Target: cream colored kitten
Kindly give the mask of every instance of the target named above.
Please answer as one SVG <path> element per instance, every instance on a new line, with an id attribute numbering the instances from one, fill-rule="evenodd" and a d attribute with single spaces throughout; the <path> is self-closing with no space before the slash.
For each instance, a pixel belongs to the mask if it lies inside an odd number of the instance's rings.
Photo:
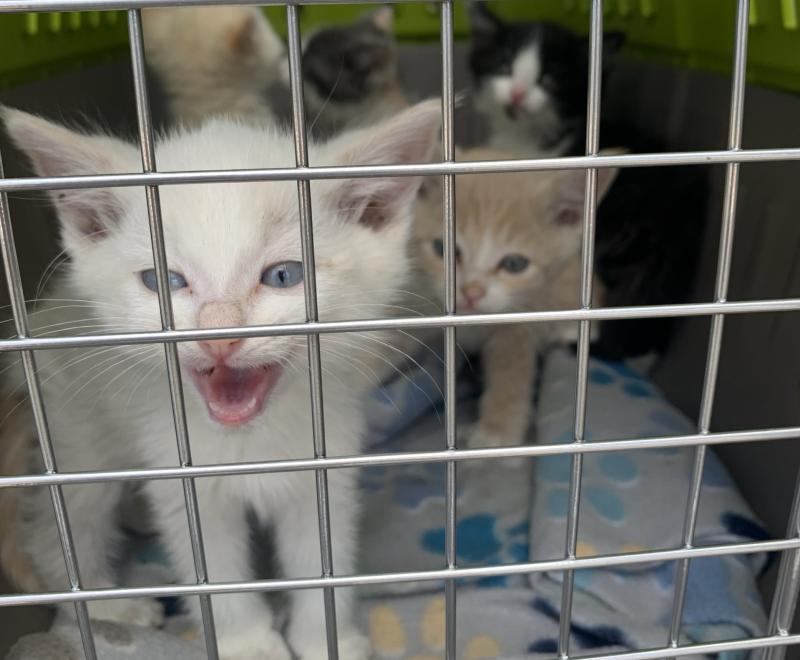
<path id="1" fill-rule="evenodd" d="M 580 252 L 585 179 L 583 170 L 565 171 L 462 175 L 456 180 L 457 312 L 467 314 L 574 308 L 579 306 L 580 282 Z M 481 353 L 484 387 L 479 406 L 479 418 L 469 434 L 469 446 L 497 446 L 522 444 L 529 422 L 537 353 L 550 343 L 575 339 L 577 327 L 576 323 L 540 323 L 463 328 L 458 330 L 458 342 L 467 352 Z M 415 223 L 415 246 L 419 264 L 419 290 L 424 295 L 442 300 L 444 285 L 442 233 L 442 203 L 438 180 L 431 178 L 420 195 Z M 477 149 L 461 153 L 458 160 L 491 160 L 512 158 L 505 152 Z M 616 169 L 600 169 L 598 175 L 598 200 L 604 195 L 616 175 Z"/>
<path id="2" fill-rule="evenodd" d="M 143 11 L 143 28 L 147 63 L 164 87 L 170 111 L 174 119 L 186 124 L 196 124 L 208 117 L 216 115 L 236 116 L 260 123 L 268 121 L 273 117 L 266 96 L 268 88 L 275 82 L 288 79 L 288 71 L 284 45 L 259 8 L 235 6 L 215 7 L 200 7 L 151 9 Z"/>

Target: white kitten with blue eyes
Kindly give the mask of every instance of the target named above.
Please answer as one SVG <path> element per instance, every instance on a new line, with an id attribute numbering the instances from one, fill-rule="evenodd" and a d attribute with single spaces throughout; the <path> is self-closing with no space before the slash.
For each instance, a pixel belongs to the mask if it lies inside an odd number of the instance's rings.
<path id="1" fill-rule="evenodd" d="M 164 186 L 160 190 L 176 327 L 215 327 L 303 322 L 305 314 L 296 186 L 294 182 Z M 193 460 L 198 464 L 294 459 L 313 454 L 305 340 L 299 336 L 181 343 L 179 347 Z M 39 356 L 39 368 L 60 471 L 177 465 L 178 456 L 160 345 L 48 352 Z M 47 296 L 55 301 L 31 315 L 35 334 L 105 331 L 160 328 L 145 201 L 140 188 L 58 191 L 52 194 L 70 264 L 66 275 Z M 350 301 L 389 305 L 408 277 L 407 245 L 418 179 L 404 178 L 312 182 L 319 313 L 327 321 L 354 315 Z M 197 488 L 210 581 L 221 582 L 250 579 L 248 511 L 274 530 L 276 556 L 286 577 L 319 576 L 321 571 L 314 474 L 307 472 L 198 479 Z M 289 660 L 292 652 L 302 660 L 327 659 L 322 594 L 315 590 L 292 591 L 285 639 L 273 626 L 273 614 L 260 593 L 212 596 L 222 659 L 227 660 Z M 191 131 L 172 135 L 156 145 L 159 167 L 164 171 L 292 166 L 292 142 L 286 132 L 215 120 Z M 30 158 L 38 174 L 47 176 L 137 171 L 142 163 L 134 146 L 109 137 L 83 135 L 22 112 L 8 109 L 1 112 L 11 138 Z M 418 163 L 429 158 L 439 128 L 439 103 L 428 101 L 370 129 L 347 133 L 324 145 L 311 145 L 312 164 Z M 72 485 L 64 489 L 84 586 L 109 587 L 117 583 L 112 558 L 119 537 L 115 522 L 122 484 Z M 17 527 L 0 534 L 6 546 L 18 538 L 22 548 L 2 548 L 2 557 L 14 557 L 28 588 L 35 579 L 46 590 L 65 590 L 68 585 L 46 490 L 33 488 L 16 494 L 18 508 L 8 507 L 9 492 L 4 490 L 5 510 L 19 514 L 2 524 Z M 330 455 L 357 454 L 363 425 L 359 397 L 363 383 L 333 338 L 322 337 L 327 445 Z M 169 549 L 179 583 L 195 582 L 181 482 L 144 482 L 156 522 Z M 353 573 L 358 508 L 353 470 L 329 472 L 334 568 L 338 574 Z M 353 626 L 352 595 L 342 589 L 336 591 L 341 657 L 356 660 L 368 657 L 368 643 Z M 115 601 L 89 603 L 92 617 L 155 625 L 161 615 L 155 602 Z M 20 472 L 41 470 L 32 440 Z M 196 597 L 186 601 L 196 611 Z"/>

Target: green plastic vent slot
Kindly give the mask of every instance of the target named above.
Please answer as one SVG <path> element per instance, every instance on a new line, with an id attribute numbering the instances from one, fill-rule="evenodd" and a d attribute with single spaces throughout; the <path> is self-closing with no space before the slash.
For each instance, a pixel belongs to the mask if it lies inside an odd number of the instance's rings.
<path id="1" fill-rule="evenodd" d="M 728 74 L 731 68 L 736 0 L 607 0 L 604 4 L 605 29 L 624 31 L 627 36 L 626 52 L 630 55 L 683 67 L 699 68 Z M 113 11 L 105 12 L 88 12 L 0 14 L 0 88 L 49 76 L 68 68 L 93 65 L 127 51 L 127 36 L 124 12 Z M 748 79 L 755 83 L 800 92 L 800 0 L 750 0 Z M 505 0 L 495 4 L 496 11 L 511 20 L 539 19 L 555 21 L 583 33 L 588 31 L 590 0 Z M 396 5 L 396 31 L 399 39 L 431 41 L 439 38 L 438 6 L 430 1 Z M 303 28 L 350 21 L 369 8 L 363 5 L 312 5 L 302 7 L 301 17 Z M 457 0 L 455 16 L 456 39 L 468 36 L 468 23 L 463 0 Z M 280 7 L 267 7 L 265 12 L 280 34 L 285 34 L 284 10 Z"/>

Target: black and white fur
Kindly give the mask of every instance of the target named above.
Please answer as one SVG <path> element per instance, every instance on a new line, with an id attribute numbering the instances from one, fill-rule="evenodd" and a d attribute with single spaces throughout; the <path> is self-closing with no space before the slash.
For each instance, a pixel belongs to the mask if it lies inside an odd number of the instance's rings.
<path id="1" fill-rule="evenodd" d="M 469 61 L 477 93 L 477 106 L 489 120 L 489 145 L 510 150 L 522 157 L 550 157 L 582 155 L 585 151 L 589 48 L 587 39 L 555 24 L 543 22 L 509 23 L 494 15 L 486 2 L 471 2 L 470 13 L 473 37 Z M 596 237 L 596 271 L 607 290 L 606 306 L 651 305 L 686 302 L 694 278 L 705 215 L 707 183 L 704 171 L 686 166 L 663 168 L 623 168 L 598 210 Z M 615 359 L 666 350 L 672 326 L 671 319 L 604 322 L 594 352 Z M 604 110 L 601 114 L 600 149 L 619 148 L 641 153 L 665 151 L 663 143 L 636 131 Z M 614 58 L 624 39 L 621 33 L 605 33 L 603 47 L 604 79 L 610 73 Z"/>

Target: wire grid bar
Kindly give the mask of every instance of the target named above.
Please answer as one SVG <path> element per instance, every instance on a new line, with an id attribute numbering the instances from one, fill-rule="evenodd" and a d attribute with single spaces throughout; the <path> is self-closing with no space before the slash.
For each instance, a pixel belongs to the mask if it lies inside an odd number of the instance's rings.
<path id="1" fill-rule="evenodd" d="M 26 336 L 29 331 L 29 324 L 7 197 L 6 193 L 0 193 L 0 247 L 16 331 L 19 336 Z M 41 455 L 46 473 L 52 475 L 58 471 L 38 374 L 35 356 L 32 351 L 24 351 L 21 356 L 28 393 L 34 418 Z M 59 538 L 70 588 L 74 592 L 82 589 L 79 566 L 66 505 L 61 486 L 53 483 L 49 488 Z M 84 654 L 87 660 L 96 660 L 97 656 L 87 605 L 75 602 L 75 611 Z M 3 163 L 0 155 L 0 180 L 4 175 Z"/>
<path id="2" fill-rule="evenodd" d="M 742 139 L 750 0 L 738 0 L 729 118 L 728 148 L 735 151 L 741 147 Z M 730 163 L 726 167 L 723 214 L 715 286 L 715 302 L 723 302 L 727 299 L 732 257 L 734 228 L 737 204 L 739 163 Z M 717 314 L 712 317 L 697 431 L 701 434 L 707 434 L 710 429 L 721 351 L 725 315 Z M 687 500 L 683 531 L 683 543 L 688 549 L 693 545 L 699 508 L 703 474 L 707 449 L 706 445 L 697 445 Z M 672 616 L 667 644 L 675 648 L 679 644 L 690 566 L 690 559 L 682 559 L 677 563 Z"/>
<path id="3" fill-rule="evenodd" d="M 599 150 L 600 108 L 602 85 L 603 7 L 603 0 L 592 0 L 590 24 L 589 73 L 587 95 L 586 156 L 595 156 Z M 582 231 L 580 303 L 583 309 L 591 309 L 594 260 L 595 225 L 597 206 L 597 168 L 588 168 L 586 172 Z M 591 321 L 587 319 L 579 322 L 577 353 L 576 396 L 574 423 L 574 444 L 584 443 L 588 387 L 589 352 L 591 329 Z M 573 559 L 576 555 L 582 479 L 583 453 L 574 453 L 571 462 L 564 554 L 566 558 Z M 574 590 L 574 571 L 566 570 L 563 575 L 558 645 L 557 650 L 559 658 L 569 658 L 573 594 Z"/>
<path id="4" fill-rule="evenodd" d="M 146 78 L 144 47 L 140 9 L 131 9 L 128 14 L 128 24 L 138 124 L 138 133 L 143 171 L 148 172 L 156 171 L 155 145 Z M 156 186 L 146 186 L 145 191 L 155 272 L 157 280 L 157 294 L 163 331 L 175 328 L 164 237 L 159 191 Z M 180 368 L 176 343 L 165 343 L 164 348 L 172 412 L 174 422 L 179 460 L 182 467 L 190 466 L 192 462 Z M 196 578 L 198 583 L 208 583 L 208 575 L 202 530 L 195 483 L 191 477 L 185 477 L 182 481 L 189 533 Z M 209 660 L 217 660 L 219 656 L 210 594 L 200 594 L 199 599 L 206 651 Z"/>
<path id="5" fill-rule="evenodd" d="M 210 183 L 378 178 L 397 176 L 429 176 L 449 174 L 501 173 L 562 170 L 691 165 L 712 165 L 737 163 L 799 161 L 800 147 L 794 148 L 734 150 L 717 150 L 659 153 L 585 156 L 550 158 L 447 162 L 388 165 L 318 166 L 303 168 L 270 168 L 105 174 L 46 177 L 16 177 L 0 180 L 0 192 L 10 192 L 157 185 L 179 185 L 195 183 Z"/>
<path id="6" fill-rule="evenodd" d="M 454 327 L 541 322 L 704 316 L 716 314 L 744 314 L 800 311 L 800 298 L 755 301 L 599 308 L 535 312 L 521 312 L 396 318 L 269 325 L 243 326 L 223 328 L 131 332 L 55 337 L 24 337 L 0 341 L 0 353 L 13 351 L 142 344 L 223 339 L 357 332 L 386 330 Z"/>
<path id="7" fill-rule="evenodd" d="M 800 538 L 745 543 L 645 551 L 635 553 L 547 560 L 503 565 L 448 569 L 449 568 L 401 572 L 324 577 L 315 577 L 184 584 L 172 584 L 138 587 L 120 587 L 104 589 L 85 589 L 78 591 L 0 595 L 0 607 L 53 604 L 60 603 L 128 598 L 187 596 L 202 594 L 227 594 L 257 592 L 269 592 L 304 589 L 321 589 L 327 587 L 357 587 L 415 582 L 439 582 L 451 579 L 472 579 L 512 575 L 524 575 L 547 572 L 627 566 L 653 562 L 664 562 L 689 557 L 697 558 L 772 552 L 800 548 Z"/>
<path id="8" fill-rule="evenodd" d="M 175 349 L 174 341 L 234 336 L 269 336 L 270 334 L 306 334 L 309 342 L 309 354 L 313 365 L 312 347 L 316 341 L 317 370 L 319 357 L 319 332 L 348 332 L 356 329 L 378 329 L 383 327 L 443 327 L 453 338 L 456 326 L 493 323 L 567 320 L 566 316 L 581 323 L 579 348 L 588 348 L 588 331 L 591 320 L 599 320 L 604 318 L 637 318 L 675 315 L 676 316 L 714 314 L 702 408 L 710 419 L 724 314 L 769 311 L 792 311 L 800 308 L 800 300 L 760 301 L 751 303 L 726 303 L 724 294 L 719 294 L 721 285 L 727 290 L 727 276 L 730 266 L 733 220 L 735 215 L 736 174 L 738 173 L 738 163 L 800 159 L 800 149 L 738 151 L 738 146 L 731 144 L 729 151 L 691 152 L 685 154 L 646 154 L 629 156 L 545 160 L 536 158 L 524 161 L 496 161 L 486 163 L 448 163 L 447 138 L 445 137 L 445 163 L 432 165 L 386 166 L 381 168 L 308 168 L 306 160 L 303 173 L 296 169 L 235 171 L 183 172 L 154 174 L 146 171 L 145 174 L 83 176 L 82 177 L 51 177 L 46 179 L 5 179 L 0 181 L 0 191 L 69 188 L 69 187 L 104 187 L 104 186 L 131 185 L 148 185 L 148 207 L 158 209 L 157 190 L 151 186 L 190 182 L 297 180 L 301 200 L 301 223 L 303 219 L 303 188 L 307 199 L 307 227 L 310 235 L 311 208 L 308 196 L 308 180 L 325 178 L 351 178 L 360 176 L 405 176 L 418 174 L 444 174 L 446 201 L 449 194 L 451 208 L 447 211 L 447 201 L 445 202 L 445 225 L 448 232 L 454 232 L 454 218 L 448 224 L 448 215 L 452 215 L 453 174 L 484 171 L 484 172 L 587 168 L 587 204 L 585 209 L 584 253 L 583 253 L 582 310 L 569 311 L 556 317 L 548 316 L 549 313 L 539 313 L 535 318 L 516 317 L 508 314 L 487 315 L 479 318 L 459 317 L 457 321 L 445 317 L 431 317 L 419 325 L 416 319 L 400 319 L 404 324 L 396 326 L 397 320 L 386 324 L 374 324 L 368 320 L 327 324 L 329 326 L 321 329 L 315 323 L 314 327 L 290 328 L 288 326 L 266 326 L 262 328 L 212 330 L 212 331 L 174 331 L 174 328 L 165 323 L 164 331 L 155 333 L 121 333 L 104 337 L 55 338 L 42 346 L 35 344 L 40 340 L 30 339 L 26 332 L 18 332 L 21 338 L 0 344 L 0 351 L 22 349 L 30 351 L 35 348 L 55 348 L 61 346 L 115 345 L 124 343 L 166 342 L 167 362 L 169 368 L 169 348 Z M 728 257 L 721 256 L 718 274 L 717 304 L 590 310 L 591 278 L 586 278 L 587 265 L 591 266 L 591 238 L 587 248 L 586 235 L 591 233 L 595 204 L 597 168 L 674 165 L 674 164 L 712 164 L 712 163 L 728 163 L 725 221 L 720 251 Z M 561 446 L 560 451 L 512 452 L 506 453 L 507 450 L 452 451 L 455 448 L 455 426 L 448 424 L 448 451 L 432 453 L 430 456 L 403 455 L 409 462 L 447 461 L 448 470 L 453 469 L 452 494 L 455 486 L 455 464 L 459 460 L 473 460 L 478 458 L 495 458 L 514 454 L 516 456 L 531 456 L 546 453 L 572 453 L 577 469 L 573 468 L 573 479 L 571 484 L 571 501 L 574 499 L 575 507 L 570 527 L 577 529 L 578 509 L 576 508 L 580 489 L 580 457 L 588 451 L 613 451 L 632 447 L 631 442 L 646 442 L 654 448 L 653 441 L 611 441 L 597 446 L 575 448 L 572 452 Z M 448 585 L 454 586 L 454 577 L 469 577 L 475 569 L 455 569 L 455 511 L 453 501 L 452 516 L 448 513 L 448 530 L 452 538 L 453 563 L 448 562 L 448 570 L 428 572 L 421 578 L 419 574 L 396 574 L 393 580 L 387 580 L 389 574 L 380 576 L 354 576 L 353 578 L 323 578 L 315 584 L 314 579 L 241 583 L 237 586 L 257 589 L 323 588 L 326 591 L 333 588 L 326 585 L 376 583 L 376 581 L 401 581 L 407 579 L 446 579 Z M 752 640 L 738 640 L 677 648 L 671 641 L 670 647 L 630 653 L 596 656 L 598 658 L 625 658 L 628 660 L 687 655 L 698 652 L 719 652 L 724 650 L 782 646 L 800 642 L 800 636 L 782 634 Z M 171 3 L 158 0 L 116 2 L 116 0 L 95 0 L 94 2 L 79 2 L 74 0 L 49 0 L 34 3 L 0 0 L 0 13 L 10 11 L 132 8 L 132 7 L 164 6 Z M 344 465 L 328 465 L 337 459 L 324 459 L 324 435 L 322 436 L 322 451 L 319 450 L 315 425 L 315 459 L 309 459 L 302 468 L 303 461 L 281 461 L 261 464 L 255 471 L 293 469 L 289 464 L 295 464 L 294 469 L 315 469 L 319 475 L 325 476 L 325 467 L 343 467 Z M 214 1 L 213 0 L 183 0 L 182 5 L 208 5 L 209 4 L 287 4 L 287 19 L 290 26 L 290 59 L 291 59 L 291 13 L 296 13 L 296 4 L 339 4 L 342 0 L 313 0 L 280 2 Z M 671 446 L 698 445 L 698 456 L 693 481 L 701 475 L 705 444 L 715 444 L 715 437 L 708 435 L 708 423 L 701 424 L 698 436 L 683 436 L 680 440 L 667 439 L 668 442 L 674 442 Z M 576 443 L 582 440 L 582 407 L 585 413 L 586 389 L 585 388 L 588 350 L 583 358 L 583 351 L 579 350 L 579 380 L 578 402 L 576 407 Z M 693 548 L 690 541 L 685 549 L 647 553 L 647 558 L 639 561 L 655 561 L 656 555 L 662 560 L 678 559 L 688 564 L 688 560 L 695 556 L 709 556 L 709 548 Z M 800 548 L 800 539 L 742 545 L 735 549 L 740 552 L 773 550 L 792 550 L 792 556 L 799 556 L 796 550 Z M 148 590 L 91 590 L 69 594 L 72 597 L 48 602 L 66 602 L 72 600 L 77 603 L 98 599 L 90 596 L 94 593 L 104 593 L 103 597 L 131 597 L 130 592 L 142 593 Z M 595 34 L 595 19 L 600 26 L 599 34 L 602 36 L 602 0 L 593 0 L 592 60 L 599 68 L 600 48 Z M 537 570 L 555 570 L 558 562 L 550 562 L 551 569 L 543 566 L 548 562 L 490 569 L 488 573 L 474 573 L 482 575 L 507 574 L 512 568 L 515 572 L 536 572 Z M 450 49 L 452 49 L 452 0 L 442 0 L 442 48 L 443 48 L 443 61 L 446 66 L 448 56 L 445 52 L 446 25 L 449 20 Z M 752 432 L 748 440 L 769 440 L 777 437 L 796 437 L 794 429 L 774 429 L 761 432 Z M 450 133 L 452 137 L 452 60 L 450 62 L 450 78 L 447 67 L 443 69 L 445 97 L 450 86 L 450 106 L 445 99 L 445 136 L 447 135 L 447 112 L 451 113 Z M 119 479 L 121 474 L 142 474 L 133 478 L 169 478 L 168 476 L 154 476 L 157 470 L 117 471 L 97 474 L 109 479 Z M 585 566 L 594 565 L 583 559 L 568 555 L 560 569 L 571 577 L 573 571 Z M 355 462 L 350 464 L 371 464 L 399 460 L 401 456 L 353 457 L 340 460 Z M 317 408 L 320 421 L 322 409 L 321 379 L 318 378 L 320 385 L 316 397 L 314 388 L 314 366 L 309 373 L 312 382 L 312 410 Z M 202 595 L 218 592 L 214 588 L 219 586 L 205 582 L 188 587 L 185 593 Z M 455 599 L 452 604 L 453 631 L 448 631 L 447 658 L 455 657 Z M 605 558 L 607 563 L 596 564 L 598 566 L 618 565 L 618 563 L 635 563 L 636 556 L 610 556 Z M 204 467 L 221 469 L 225 474 L 243 473 L 245 469 L 253 469 L 255 465 L 243 466 L 202 466 L 196 469 L 203 470 Z M 71 475 L 58 474 L 34 475 L 53 480 L 50 487 L 57 488 L 60 483 L 67 483 Z M 595 93 L 590 93 L 589 132 L 591 132 L 593 100 L 599 104 L 599 81 Z M 167 266 L 162 246 L 158 249 L 153 241 L 157 273 L 159 256 L 164 261 L 164 272 Z M 569 608 L 562 609 L 562 632 L 569 627 Z M 162 274 L 158 277 L 159 289 L 166 288 L 167 305 L 172 313 L 169 305 L 169 291 Z M 320 510 L 321 545 L 323 551 L 323 566 L 325 562 L 325 543 L 323 538 L 323 512 Z M 156 226 L 160 230 L 160 212 L 151 213 L 151 227 Z M 195 474 L 192 467 L 174 470 L 172 477 L 184 474 Z M 0 478 L 0 486 L 29 484 L 12 483 L 16 478 Z M 742 23 L 742 7 L 748 7 L 748 0 L 739 0 L 739 27 Z M 173 595 L 181 589 L 174 586 L 161 588 L 166 590 L 164 595 Z M 143 157 L 145 157 L 145 129 L 140 125 L 140 139 L 143 146 Z M 743 41 L 737 28 L 737 53 L 740 51 Z M 448 289 L 455 285 L 454 267 L 448 277 L 451 280 Z M 198 527 L 196 541 L 202 550 L 202 537 Z M 732 554 L 733 546 L 717 552 L 717 554 Z M 11 604 L 8 597 L 0 597 L 0 605 Z M 451 377 L 452 361 L 448 360 L 447 378 Z M 293 109 L 297 116 L 298 104 L 293 93 Z M 176 427 L 180 425 L 178 412 L 174 408 Z M 292 77 L 293 87 L 296 86 L 299 73 Z M 297 122 L 295 123 L 295 144 L 298 145 Z M 741 106 L 739 110 L 739 137 L 741 133 Z M 741 66 L 742 75 L 739 84 L 743 90 L 743 64 Z M 178 392 L 180 393 L 180 374 L 177 371 Z M 740 71 L 738 55 L 735 75 Z M 692 496 L 696 515 L 697 498 Z M 246 334 L 239 335 L 230 333 L 245 330 Z M 757 435 L 773 432 L 775 437 Z M 563 657 L 568 655 L 568 647 L 564 646 Z M 324 498 L 318 489 L 318 498 L 320 503 Z M 448 499 L 451 497 L 450 482 L 448 481 Z M 64 339 L 74 340 L 68 344 L 59 341 Z M 722 268 L 723 259 L 727 260 L 727 268 Z M 142 97 L 137 89 L 137 104 Z M 313 269 L 313 247 L 311 248 L 311 263 Z M 299 50 L 299 33 L 295 47 Z M 182 408 L 182 398 L 180 404 L 173 404 L 175 407 Z M 746 41 L 746 20 L 743 22 Z M 361 0 L 368 5 L 373 0 Z M 177 368 L 177 353 L 175 353 L 175 367 Z M 236 589 L 225 589 L 224 592 L 236 591 Z M 76 483 L 84 475 L 77 475 Z M 302 131 L 302 140 L 305 140 L 305 131 Z M 139 46 L 141 47 L 141 34 L 139 34 Z M 149 146 L 152 151 L 152 135 Z M 33 596 L 47 596 L 47 594 L 37 594 Z M 448 253 L 453 251 L 452 242 Z M 305 164 L 298 161 L 299 168 Z M 92 343 L 84 344 L 79 342 L 90 341 Z M 388 459 L 373 461 L 373 458 Z M 204 476 L 198 471 L 195 476 Z M 732 130 L 734 125 L 732 108 Z M 136 57 L 134 56 L 134 67 L 136 67 Z M 779 435 L 783 432 L 793 435 Z M 446 20 L 446 12 L 451 12 Z M 159 216 L 156 222 L 153 215 Z M 326 614 L 329 614 L 326 601 Z M 726 441 L 745 441 L 744 439 Z M 599 119 L 599 110 L 595 122 Z M 335 647 L 335 629 L 334 629 L 334 647 Z M 311 316 L 308 321 L 315 321 Z M 721 439 L 725 434 L 718 434 Z M 581 389 L 581 378 L 584 382 Z M 331 648 L 329 635 L 329 648 Z"/>
<path id="9" fill-rule="evenodd" d="M 767 634 L 788 635 L 795 611 L 800 590 L 800 552 L 794 550 L 783 553 L 781 559 L 767 627 Z M 791 510 L 788 519 L 786 537 L 800 538 L 800 470 L 798 470 Z M 763 650 L 759 655 L 760 660 L 779 660 L 785 656 L 785 650 L 781 646 Z"/>
<path id="10" fill-rule="evenodd" d="M 67 472 L 0 477 L 0 488 L 33 487 L 114 481 L 130 481 L 181 478 L 185 476 L 200 477 L 225 476 L 313 470 L 323 467 L 330 469 L 403 465 L 517 458 L 530 458 L 543 456 L 602 453 L 696 446 L 703 444 L 716 445 L 785 440 L 800 438 L 800 427 L 782 428 L 662 437 L 600 441 L 587 444 L 558 444 L 433 451 L 342 456 L 257 462 L 196 465 L 178 468 L 171 467 L 97 471 Z"/>
<path id="11" fill-rule="evenodd" d="M 452 162 L 455 158 L 454 123 L 454 110 L 455 106 L 453 60 L 453 0 L 448 0 L 440 6 L 440 34 L 442 74 L 442 145 L 444 162 Z M 456 255 L 455 177 L 451 174 L 442 175 L 444 266 L 444 311 L 447 316 L 456 315 Z M 452 452 L 456 449 L 456 327 L 449 326 L 444 328 L 445 370 L 445 431 L 446 449 Z M 457 464 L 453 461 L 447 461 L 445 468 L 445 561 L 448 569 L 457 568 Z M 445 581 L 445 660 L 457 660 L 457 584 L 453 579 Z"/>
<path id="12" fill-rule="evenodd" d="M 289 65 L 293 120 L 293 130 L 296 164 L 298 168 L 308 167 L 308 156 L 302 72 L 302 54 L 297 6 L 286 6 Z M 314 248 L 313 219 L 309 181 L 297 180 L 301 243 L 304 270 L 306 318 L 308 322 L 318 322 L 317 289 Z M 307 334 L 307 348 L 309 363 L 309 380 L 311 399 L 311 413 L 314 457 L 323 460 L 326 454 L 321 361 L 319 334 Z M 325 579 L 333 576 L 332 546 L 327 472 L 323 466 L 315 470 L 315 478 L 322 575 Z M 334 587 L 324 587 L 323 593 L 327 648 L 329 660 L 338 660 L 339 656 Z"/>

